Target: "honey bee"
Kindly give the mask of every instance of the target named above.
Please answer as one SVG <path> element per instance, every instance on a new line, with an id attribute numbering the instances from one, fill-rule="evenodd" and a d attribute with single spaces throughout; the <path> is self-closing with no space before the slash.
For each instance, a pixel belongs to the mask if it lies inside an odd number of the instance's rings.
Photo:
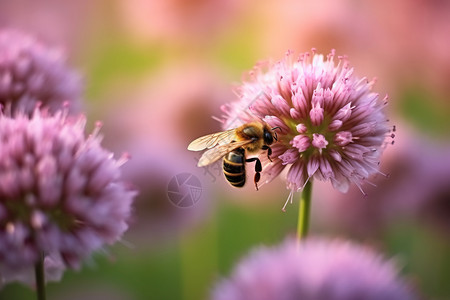
<path id="1" fill-rule="evenodd" d="M 188 150 L 195 151 L 200 151 L 205 149 L 209 149 L 203 154 L 198 162 L 199 167 L 208 166 L 223 157 L 223 170 L 225 177 L 230 184 L 235 187 L 240 187 L 244 186 L 246 180 L 245 165 L 246 162 L 255 162 L 255 170 L 254 181 L 256 190 L 258 190 L 258 183 L 261 177 L 262 165 L 258 157 L 247 158 L 246 155 L 251 154 L 255 154 L 261 150 L 267 150 L 267 158 L 271 161 L 270 156 L 273 150 L 269 147 L 273 142 L 278 140 L 275 130 L 280 128 L 278 127 L 270 128 L 267 123 L 255 122 L 250 122 L 242 125 L 236 128 L 199 137 L 189 144 Z"/>

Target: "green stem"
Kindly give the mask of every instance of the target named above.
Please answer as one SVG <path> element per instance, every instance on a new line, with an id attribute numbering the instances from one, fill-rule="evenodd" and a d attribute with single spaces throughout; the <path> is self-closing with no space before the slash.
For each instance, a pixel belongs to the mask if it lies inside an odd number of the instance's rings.
<path id="1" fill-rule="evenodd" d="M 35 265 L 35 273 L 37 292 L 37 299 L 40 300 L 45 300 L 46 298 L 45 287 L 45 283 L 44 262 L 44 256 L 42 253 L 37 263 Z"/>
<path id="2" fill-rule="evenodd" d="M 299 206 L 299 212 L 297 230 L 297 236 L 299 240 L 306 237 L 308 233 L 309 226 L 310 212 L 311 202 L 312 182 L 311 178 L 306 184 L 302 192 L 300 201 Z"/>
<path id="3" fill-rule="evenodd" d="M 218 266 L 218 261 L 217 254 L 219 251 L 217 247 L 218 229 L 218 220 L 217 216 L 211 216 L 208 226 L 204 226 L 199 230 L 193 231 L 189 234 L 185 234 L 181 235 L 180 240 L 181 268 L 181 299 L 186 300 L 206 299 L 205 290 L 205 286 L 211 285 L 211 276 L 217 272 Z"/>

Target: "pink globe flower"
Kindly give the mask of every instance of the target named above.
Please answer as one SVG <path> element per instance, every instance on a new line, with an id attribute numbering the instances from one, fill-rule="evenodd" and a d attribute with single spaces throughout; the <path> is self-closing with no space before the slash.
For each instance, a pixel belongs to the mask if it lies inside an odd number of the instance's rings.
<path id="1" fill-rule="evenodd" d="M 307 239 L 299 244 L 297 240 L 289 239 L 279 246 L 272 248 L 261 248 L 254 250 L 236 266 L 229 279 L 225 279 L 218 283 L 212 293 L 212 299 L 217 300 L 234 299 L 232 300 L 249 299 L 270 300 L 274 299 L 285 300 L 297 299 L 312 300 L 346 300 L 350 299 L 385 300 L 399 300 L 416 299 L 406 282 L 398 277 L 398 271 L 392 261 L 385 260 L 382 256 L 370 249 L 344 241 L 336 240 L 332 241 L 317 239 Z"/>
<path id="2" fill-rule="evenodd" d="M 78 110 L 81 105 L 81 91 L 82 89 L 80 76 L 65 65 L 65 57 L 60 49 L 49 47 L 43 44 L 33 37 L 18 31 L 5 29 L 0 31 L 0 104 L 3 106 L 10 106 L 14 113 L 19 107 L 21 111 L 31 114 L 35 108 L 37 103 L 41 103 L 43 107 L 46 107 L 53 112 L 59 109 L 64 102 L 70 102 L 70 109 L 74 111 Z"/>
<path id="3" fill-rule="evenodd" d="M 8 115 L 0 114 L 0 210 L 0 275 L 3 280 L 23 278 L 19 274 L 29 272 L 38 260 L 41 254 L 45 255 L 47 271 L 68 267 L 78 268 L 83 258 L 104 245 L 116 242 L 128 228 L 131 204 L 135 194 L 121 179 L 120 166 L 125 159 L 115 160 L 111 153 L 101 147 L 97 127 L 91 135 L 85 138 L 85 117 L 71 118 L 67 116 L 67 111 L 59 111 L 52 115 L 36 109 L 31 117 L 21 113 L 16 114 L 13 118 Z"/>
<path id="4" fill-rule="evenodd" d="M 269 182 L 288 166 L 287 179 L 287 186 L 292 192 L 300 190 L 312 177 L 324 181 L 331 181 L 334 187 L 343 192 L 348 190 L 350 183 L 354 183 L 358 186 L 371 175 L 378 172 L 379 159 L 389 130 L 388 123 L 383 111 L 387 99 L 380 101 L 379 95 L 370 91 L 374 83 L 364 78 L 356 77 L 346 58 L 340 56 L 336 65 L 334 50 L 325 58 L 313 49 L 312 56 L 308 53 L 302 53 L 296 61 L 290 52 L 284 59 L 276 63 L 270 64 L 264 70 L 262 65 L 258 65 L 250 74 L 250 80 L 243 83 L 238 92 L 240 99 L 223 107 L 225 114 L 223 122 L 225 128 L 233 128 L 243 123 L 258 119 L 263 120 L 273 127 L 277 127 L 278 142 L 273 145 L 272 163 L 267 158 L 265 153 L 259 157 L 264 162 L 263 173 L 265 183 Z"/>

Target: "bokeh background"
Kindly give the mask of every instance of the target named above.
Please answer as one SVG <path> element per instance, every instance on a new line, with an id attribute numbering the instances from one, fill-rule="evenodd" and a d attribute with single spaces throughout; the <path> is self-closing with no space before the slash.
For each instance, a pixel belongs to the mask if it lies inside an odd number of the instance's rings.
<path id="1" fill-rule="evenodd" d="M 333 47 L 339 55 L 347 55 L 358 77 L 378 78 L 374 90 L 389 97 L 388 115 L 397 132 L 394 145 L 387 147 L 380 167 L 389 177 L 377 176 L 371 180 L 378 186 L 364 185 L 364 190 L 370 195 L 365 199 L 356 187 L 345 195 L 333 190 L 329 184 L 316 183 L 313 190 L 311 234 L 346 238 L 370 245 L 400 263 L 403 275 L 428 299 L 450 299 L 450 101 L 450 2 L 445 0 L 396 0 L 390 1 L 314 0 L 165 0 L 89 0 L 69 1 L 47 0 L 0 0 L 0 27 L 17 28 L 31 33 L 51 45 L 57 45 L 66 51 L 70 65 L 83 75 L 85 85 L 84 106 L 91 129 L 97 119 L 103 122 L 104 146 L 118 154 L 129 152 L 132 158 L 124 167 L 124 176 L 139 188 L 140 194 L 136 201 L 132 223 L 122 242 L 96 255 L 79 271 L 67 271 L 61 282 L 48 284 L 48 299 L 206 299 L 216 281 L 228 274 L 237 260 L 255 246 L 276 244 L 295 232 L 298 203 L 290 204 L 284 214 L 281 209 L 288 194 L 282 179 L 278 179 L 256 192 L 251 183 L 241 190 L 231 189 L 225 182 L 218 165 L 203 169 L 196 168 L 199 153 L 189 153 L 186 149 L 189 142 L 198 136 L 220 130 L 220 124 L 211 117 L 220 115 L 220 104 L 237 99 L 232 89 L 256 62 L 267 59 L 280 60 L 288 49 L 296 53 L 309 51 L 313 47 L 326 55 Z M 168 183 L 174 176 L 185 172 L 193 174 L 201 181 L 202 192 L 197 204 L 187 208 L 177 208 L 168 199 Z M 36 299 L 33 290 L 20 284 L 11 284 L 0 290 L 0 299 Z"/>

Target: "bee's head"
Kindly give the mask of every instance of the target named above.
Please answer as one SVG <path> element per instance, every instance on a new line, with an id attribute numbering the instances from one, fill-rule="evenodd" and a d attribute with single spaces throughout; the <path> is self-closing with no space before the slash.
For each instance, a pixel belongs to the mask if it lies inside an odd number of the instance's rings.
<path id="1" fill-rule="evenodd" d="M 264 141 L 266 145 L 270 145 L 275 141 L 273 140 L 278 141 L 278 137 L 276 131 L 274 130 L 279 129 L 280 129 L 279 127 L 275 127 L 270 129 L 268 128 L 266 129 L 265 127 L 264 132 Z"/>
<path id="2" fill-rule="evenodd" d="M 272 135 L 269 131 L 265 130 L 264 131 L 264 136 L 263 134 L 264 143 L 267 145 L 271 145 L 273 143 L 274 139 Z"/>
<path id="3" fill-rule="evenodd" d="M 278 140 L 277 138 L 277 134 L 274 130 L 280 127 L 276 127 L 271 129 L 270 128 L 266 128 L 264 129 L 264 133 L 263 138 L 266 145 L 271 145 L 273 142 Z"/>

